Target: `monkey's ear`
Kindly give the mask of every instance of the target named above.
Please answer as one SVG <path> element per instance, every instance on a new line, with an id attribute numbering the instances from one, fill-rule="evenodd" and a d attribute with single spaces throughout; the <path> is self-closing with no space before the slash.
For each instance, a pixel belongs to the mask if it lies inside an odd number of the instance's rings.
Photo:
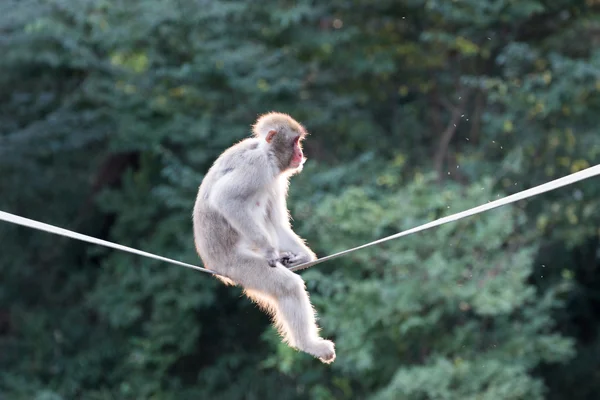
<path id="1" fill-rule="evenodd" d="M 277 131 L 272 129 L 272 130 L 269 131 L 266 136 L 265 139 L 267 143 L 271 143 L 271 142 L 276 134 L 277 134 Z"/>

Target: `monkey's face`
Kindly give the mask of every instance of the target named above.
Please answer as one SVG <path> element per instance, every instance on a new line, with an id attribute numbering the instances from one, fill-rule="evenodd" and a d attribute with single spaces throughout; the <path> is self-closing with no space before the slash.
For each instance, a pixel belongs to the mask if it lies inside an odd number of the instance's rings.
<path id="1" fill-rule="evenodd" d="M 272 150 L 276 157 L 281 171 L 300 170 L 306 160 L 302 150 L 301 142 L 305 135 L 303 132 L 298 132 L 291 129 L 284 129 L 278 132 L 273 129 L 272 134 L 267 136 L 267 141 L 270 143 Z"/>
<path id="2" fill-rule="evenodd" d="M 303 153 L 300 141 L 302 136 L 298 135 L 293 139 L 292 143 L 292 152 L 289 164 L 289 169 L 296 169 L 302 166 L 306 160 Z"/>

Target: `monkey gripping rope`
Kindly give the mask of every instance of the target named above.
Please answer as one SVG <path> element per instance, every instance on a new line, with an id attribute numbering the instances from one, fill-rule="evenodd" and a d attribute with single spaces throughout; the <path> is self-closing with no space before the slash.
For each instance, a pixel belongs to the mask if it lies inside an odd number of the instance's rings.
<path id="1" fill-rule="evenodd" d="M 330 260 L 337 258 L 355 251 L 435 227 L 471 216 L 505 205 L 563 187 L 588 178 L 600 175 L 600 164 L 517 193 L 459 213 L 453 214 L 405 231 L 356 247 L 327 256 L 313 261 L 289 268 L 292 271 L 299 271 Z M 215 275 L 224 276 L 214 271 L 182 262 L 96 238 L 5 212 L 0 211 L 0 220 L 19 225 L 90 243 L 99 245 L 135 254 Z"/>

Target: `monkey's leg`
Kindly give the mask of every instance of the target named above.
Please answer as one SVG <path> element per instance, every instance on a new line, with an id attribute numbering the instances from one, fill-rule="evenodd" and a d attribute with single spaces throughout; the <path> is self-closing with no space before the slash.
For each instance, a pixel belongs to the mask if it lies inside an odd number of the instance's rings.
<path id="1" fill-rule="evenodd" d="M 274 323 L 286 341 L 293 347 L 310 354 L 320 359 L 324 362 L 332 362 L 335 358 L 334 343 L 319 337 L 314 311 L 305 288 L 304 282 L 301 277 L 280 265 L 274 268 L 261 259 L 254 259 L 246 258 L 239 267 L 230 269 L 227 274 L 245 288 L 246 294 L 264 309 L 272 314 L 274 318 Z"/>
<path id="2" fill-rule="evenodd" d="M 286 343 L 290 343 L 289 336 L 290 338 L 290 328 L 287 324 L 286 321 L 278 317 L 278 304 L 275 298 L 262 292 L 255 290 L 246 289 L 243 290 L 247 296 L 262 310 L 268 314 L 272 319 L 272 321 L 279 334 L 283 337 Z"/>
<path id="3" fill-rule="evenodd" d="M 316 324 L 314 310 L 310 302 L 308 294 L 304 287 L 304 283 L 301 279 L 299 284 L 294 284 L 289 292 L 281 294 L 277 297 L 277 308 L 276 319 L 282 321 L 289 327 L 290 344 L 295 347 L 312 355 L 327 363 L 333 362 L 335 358 L 335 351 L 333 342 L 320 338 L 318 334 L 318 328 Z M 290 272 L 286 268 L 286 272 Z"/>

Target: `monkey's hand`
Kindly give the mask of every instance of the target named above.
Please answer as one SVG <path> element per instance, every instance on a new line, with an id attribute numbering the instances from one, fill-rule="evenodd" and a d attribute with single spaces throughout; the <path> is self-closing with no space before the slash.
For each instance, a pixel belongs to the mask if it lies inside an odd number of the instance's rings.
<path id="1" fill-rule="evenodd" d="M 276 250 L 272 249 L 268 249 L 265 253 L 265 257 L 269 266 L 273 268 L 277 266 L 277 264 L 282 262 L 281 257 Z"/>
<path id="2" fill-rule="evenodd" d="M 310 256 L 302 254 L 297 254 L 290 252 L 282 252 L 279 261 L 285 266 L 289 268 L 298 265 L 311 261 Z"/>
<path id="3" fill-rule="evenodd" d="M 279 260 L 285 267 L 289 266 L 290 262 L 290 260 L 298 256 L 291 252 L 283 252 L 280 254 L 280 258 Z"/>

